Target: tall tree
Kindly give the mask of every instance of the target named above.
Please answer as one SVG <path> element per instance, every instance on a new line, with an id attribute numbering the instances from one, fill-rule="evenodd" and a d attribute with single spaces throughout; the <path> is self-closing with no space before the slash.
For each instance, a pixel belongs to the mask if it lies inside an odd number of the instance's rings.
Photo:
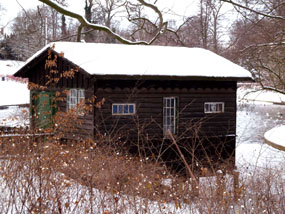
<path id="1" fill-rule="evenodd" d="M 4 39 L 6 44 L 7 44 L 17 59 L 24 60 L 26 59 L 47 43 L 45 42 L 50 42 L 60 40 L 64 40 L 69 39 L 68 35 L 73 32 L 69 32 L 69 27 L 72 23 L 67 24 L 64 16 L 55 10 L 47 6 L 43 5 L 44 6 L 39 6 L 35 9 L 30 9 L 25 11 L 21 11 L 14 20 L 11 29 L 12 33 Z M 63 4 L 64 0 L 59 1 Z"/>
<path id="2" fill-rule="evenodd" d="M 260 84 L 263 89 L 278 91 L 285 94 L 285 63 L 284 59 L 285 45 L 285 0 L 258 1 L 253 3 L 249 1 L 243 1 L 237 2 L 229 0 L 221 0 L 233 4 L 242 15 L 242 17 L 236 22 L 232 31 L 231 39 L 234 47 L 231 50 L 231 55 L 236 61 L 249 69 L 253 74 L 256 81 Z"/>
<path id="3" fill-rule="evenodd" d="M 184 24 L 181 28 L 179 33 L 180 37 L 185 45 L 192 47 L 200 47 L 211 50 L 217 53 L 221 53 L 221 30 L 220 32 L 221 26 L 221 21 L 224 15 L 222 12 L 223 3 L 218 0 L 199 0 L 199 12 L 197 15 L 187 18 Z"/>

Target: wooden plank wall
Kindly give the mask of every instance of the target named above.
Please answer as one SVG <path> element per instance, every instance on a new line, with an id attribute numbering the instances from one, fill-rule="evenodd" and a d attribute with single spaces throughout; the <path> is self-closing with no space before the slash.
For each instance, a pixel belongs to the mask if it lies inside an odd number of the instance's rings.
<path id="1" fill-rule="evenodd" d="M 89 104 L 87 100 L 93 98 L 94 92 L 94 83 L 90 75 L 86 74 L 83 70 L 79 70 L 79 72 L 76 72 L 74 77 L 70 78 L 60 77 L 60 74 L 71 69 L 75 69 L 76 65 L 73 64 L 65 59 L 59 57 L 57 61 L 57 67 L 56 69 L 60 72 L 57 74 L 52 74 L 53 79 L 58 76 L 59 80 L 57 84 L 52 84 L 47 86 L 46 84 L 49 79 L 47 77 L 51 73 L 45 68 L 46 58 L 42 58 L 33 68 L 29 70 L 27 75 L 30 82 L 43 86 L 49 87 L 45 90 L 60 92 L 60 98 L 57 102 L 58 111 L 62 112 L 66 112 L 67 107 L 66 104 L 66 93 L 63 92 L 67 89 L 75 88 L 85 89 L 86 104 Z M 89 137 L 92 138 L 94 137 L 94 112 L 90 112 L 88 115 L 80 116 L 76 122 L 72 131 L 67 132 L 65 136 L 68 138 L 76 139 Z"/>
<path id="2" fill-rule="evenodd" d="M 199 135 L 208 136 L 235 135 L 236 121 L 236 82 L 200 81 L 160 81 L 156 80 L 150 81 L 133 81 L 123 80 L 119 81 L 105 80 L 100 80 L 97 84 L 96 96 L 100 99 L 104 97 L 107 100 L 101 109 L 96 109 L 96 125 L 97 131 L 104 135 L 116 134 L 119 135 L 137 137 L 138 129 L 150 138 L 163 138 L 163 133 L 162 129 L 163 123 L 163 97 L 173 96 L 178 98 L 178 135 L 182 138 L 191 138 L 193 135 L 194 128 L 199 127 Z M 137 112 L 135 116 L 112 116 L 112 103 L 124 103 L 126 102 L 135 103 Z M 204 102 L 225 102 L 225 112 L 221 114 L 204 114 Z"/>

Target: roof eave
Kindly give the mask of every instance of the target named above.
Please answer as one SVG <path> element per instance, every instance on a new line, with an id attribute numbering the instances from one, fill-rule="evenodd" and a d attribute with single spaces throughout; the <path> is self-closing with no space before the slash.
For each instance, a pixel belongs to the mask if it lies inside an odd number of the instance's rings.
<path id="1" fill-rule="evenodd" d="M 98 80 L 112 80 L 110 79 L 119 80 L 200 80 L 219 81 L 228 81 L 247 82 L 254 82 L 254 80 L 252 78 L 248 77 L 215 77 L 195 76 L 177 76 L 157 75 L 120 75 L 122 74 L 114 75 L 99 75 L 93 74 L 94 77 Z"/>
<path id="2" fill-rule="evenodd" d="M 39 61 L 43 58 L 47 56 L 48 52 L 48 51 L 50 47 L 46 47 L 48 48 L 43 49 L 37 56 L 33 58 L 29 61 L 29 60 L 28 58 L 28 63 L 24 64 L 14 75 L 16 77 L 20 77 L 25 78 L 28 76 L 25 76 L 28 71 L 36 65 L 38 61 Z"/>
<path id="3" fill-rule="evenodd" d="M 47 58 L 50 47 L 46 47 L 48 48 L 42 50 L 37 56 L 32 59 L 26 64 L 17 71 L 14 75 L 15 77 L 19 77 L 26 78 L 27 76 L 26 77 L 27 72 L 35 66 L 39 61 Z M 68 63 L 72 65 L 75 69 L 76 68 L 78 67 L 80 71 L 84 73 L 85 75 L 90 76 L 90 73 L 86 71 L 77 65 L 73 63 L 73 62 L 66 58 L 63 59 L 69 62 Z M 52 50 L 52 53 L 58 56 L 61 56 L 59 55 L 61 54 L 56 51 Z"/>

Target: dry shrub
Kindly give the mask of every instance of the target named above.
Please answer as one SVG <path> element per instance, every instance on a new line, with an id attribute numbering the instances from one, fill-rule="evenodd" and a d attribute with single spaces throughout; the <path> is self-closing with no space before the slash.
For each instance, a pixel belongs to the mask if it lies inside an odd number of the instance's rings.
<path id="1" fill-rule="evenodd" d="M 1 182 L 1 191 L 5 193 L 0 196 L 0 213 L 110 213 L 223 213 L 282 213 L 285 208 L 284 195 L 285 191 L 284 182 L 284 172 L 272 169 L 265 169 L 258 171 L 253 171 L 249 174 L 242 172 L 239 186 L 237 190 L 239 198 L 235 200 L 233 196 L 233 177 L 227 173 L 224 177 L 221 194 L 217 196 L 217 176 L 200 178 L 198 188 L 200 195 L 194 196 L 190 178 L 178 177 L 170 173 L 163 164 L 125 154 L 111 146 L 102 145 L 102 143 L 93 141 L 69 142 L 65 144 L 60 143 L 55 136 L 47 136 L 38 138 L 18 136 L 11 138 L 1 138 L 2 143 L 0 168 Z M 201 197 L 202 193 L 206 196 L 206 201 Z"/>

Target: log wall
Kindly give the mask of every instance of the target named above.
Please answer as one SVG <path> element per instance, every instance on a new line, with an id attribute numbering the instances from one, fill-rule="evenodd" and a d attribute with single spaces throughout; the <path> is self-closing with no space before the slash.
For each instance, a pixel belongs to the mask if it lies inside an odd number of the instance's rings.
<path id="1" fill-rule="evenodd" d="M 231 135 L 235 135 L 236 123 L 236 82 L 194 81 L 160 81 L 156 80 L 150 81 L 132 82 L 125 80 L 118 81 L 102 80 L 97 84 L 96 95 L 98 99 L 105 98 L 106 102 L 101 109 L 96 109 L 96 123 L 97 131 L 104 135 L 108 135 L 115 132 L 134 137 L 139 130 L 145 134 L 152 138 L 163 138 L 163 97 L 178 97 L 178 131 L 177 136 L 184 138 L 192 137 L 194 128 L 199 127 L 199 134 L 204 136 L 211 137 Z M 112 103 L 136 103 L 136 114 L 133 116 L 124 116 L 112 115 Z M 225 113 L 209 114 L 204 113 L 204 102 L 225 102 Z"/>

